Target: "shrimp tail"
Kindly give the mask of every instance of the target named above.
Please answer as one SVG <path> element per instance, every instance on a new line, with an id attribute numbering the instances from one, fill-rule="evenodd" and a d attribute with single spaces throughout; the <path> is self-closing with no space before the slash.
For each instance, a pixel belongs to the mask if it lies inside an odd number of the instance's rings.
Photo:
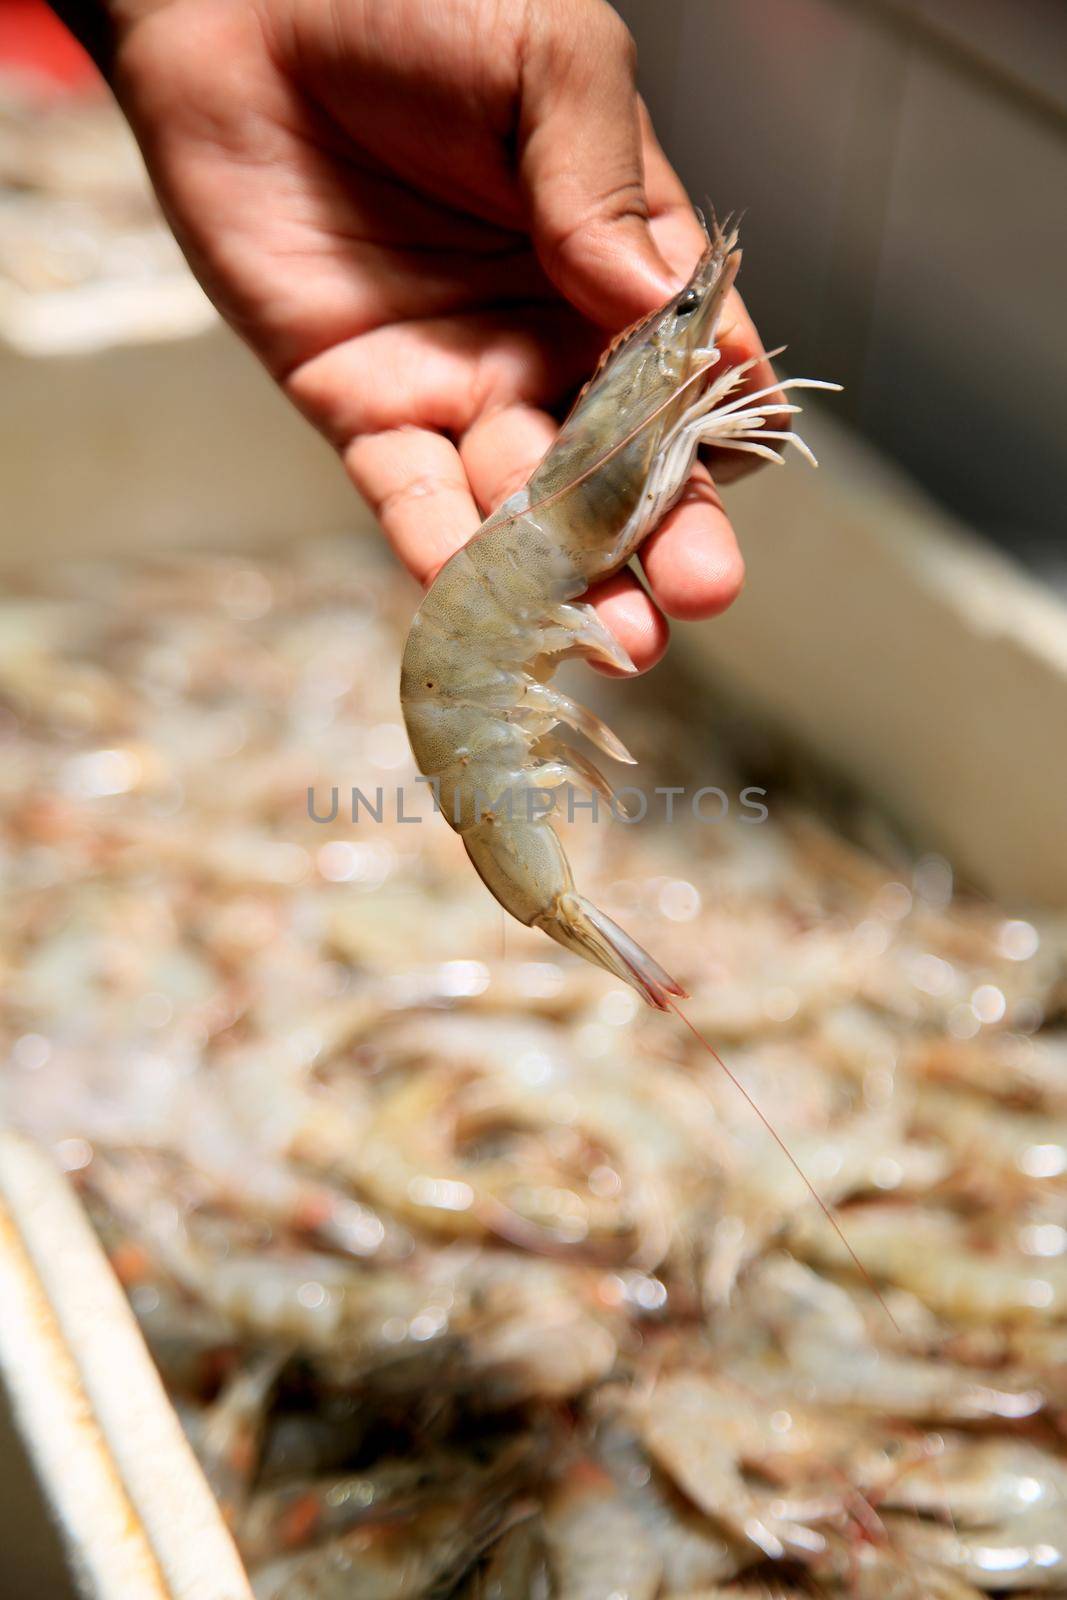
<path id="1" fill-rule="evenodd" d="M 669 997 L 687 998 L 687 992 L 645 951 L 623 930 L 587 899 L 574 890 L 559 896 L 551 910 L 535 918 L 534 924 L 560 944 L 609 971 L 636 989 L 651 1006 L 664 1011 L 671 1009 Z"/>
<path id="2" fill-rule="evenodd" d="M 575 889 L 570 869 L 558 835 L 545 818 L 533 823 L 496 817 L 462 830 L 463 841 L 472 863 L 492 895 L 524 925 L 540 928 L 562 946 L 606 970 L 637 990 L 651 1006 L 664 1011 L 670 1008 L 670 997 L 688 998 L 687 993 L 635 941 Z"/>

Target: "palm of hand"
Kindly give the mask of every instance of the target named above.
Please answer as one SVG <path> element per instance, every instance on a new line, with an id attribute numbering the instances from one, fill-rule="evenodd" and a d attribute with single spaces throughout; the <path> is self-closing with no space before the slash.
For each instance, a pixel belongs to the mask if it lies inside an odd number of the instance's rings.
<path id="1" fill-rule="evenodd" d="M 606 151 L 600 174 L 613 198 L 605 224 L 575 229 L 567 150 L 552 138 L 552 114 L 537 120 L 537 99 L 559 85 L 559 73 L 539 89 L 519 22 L 527 9 L 472 0 L 451 6 L 358 0 L 337 8 L 315 0 L 170 0 L 132 29 L 121 51 L 116 80 L 169 219 L 209 294 L 306 414 L 334 440 L 402 559 L 424 580 L 474 531 L 487 511 L 524 480 L 551 440 L 559 407 L 587 373 L 605 336 L 661 301 L 674 287 L 667 260 L 684 274 L 701 244 L 686 198 L 645 124 L 641 131 L 652 241 L 640 216 L 643 196 Z M 743 571 L 731 529 L 706 479 L 642 550 L 645 570 L 662 605 L 676 615 L 711 614 L 734 596 Z M 667 642 L 663 616 L 630 574 L 620 574 L 594 598 L 639 665 L 650 665 Z M 738 307 L 732 359 L 743 359 L 760 347 Z"/>

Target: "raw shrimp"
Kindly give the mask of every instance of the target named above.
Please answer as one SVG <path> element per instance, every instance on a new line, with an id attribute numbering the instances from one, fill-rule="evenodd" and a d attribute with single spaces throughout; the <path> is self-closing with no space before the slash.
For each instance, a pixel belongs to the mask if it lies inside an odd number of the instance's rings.
<path id="1" fill-rule="evenodd" d="M 800 1385 L 809 1405 L 883 1412 L 895 1418 L 919 1421 L 967 1421 L 1001 1417 L 1016 1421 L 1040 1410 L 1043 1400 L 1042 1392 L 1003 1371 L 988 1371 L 955 1363 L 945 1354 L 918 1356 L 877 1343 L 856 1301 L 844 1288 L 784 1255 L 764 1258 L 748 1275 L 733 1307 L 735 1322 L 716 1343 L 724 1356 L 734 1340 L 737 1354 L 730 1367 L 732 1375 L 769 1402 L 779 1393 L 784 1399 Z M 760 1351 L 752 1328 L 760 1328 L 768 1346 Z M 782 1384 L 782 1354 L 789 1380 Z"/>
<path id="2" fill-rule="evenodd" d="M 886 1518 L 886 1526 L 897 1549 L 908 1557 L 917 1557 L 951 1573 L 957 1574 L 980 1589 L 1002 1592 L 1049 1589 L 1061 1594 L 1067 1570 L 1062 1506 L 1053 1505 L 993 1526 L 964 1531 L 904 1519 Z"/>
<path id="3" fill-rule="evenodd" d="M 319 1252 L 256 1248 L 245 1245 L 234 1224 L 212 1247 L 192 1218 L 174 1209 L 147 1204 L 149 1191 L 139 1170 L 96 1161 L 92 1180 L 102 1198 L 183 1290 L 199 1299 L 237 1334 L 261 1343 L 285 1347 L 315 1363 L 316 1369 L 351 1381 L 372 1371 L 380 1382 L 425 1385 L 462 1354 L 463 1336 L 454 1325 L 468 1310 L 447 1269 L 432 1283 L 416 1270 L 376 1269 Z"/>
<path id="4" fill-rule="evenodd" d="M 588 1066 L 579 1074 L 562 1048 L 560 1034 L 546 1026 L 506 1027 L 485 1017 L 412 1017 L 384 1038 L 382 1059 L 394 1062 L 412 1056 L 420 1069 L 383 1092 L 364 1138 L 339 1154 L 341 1172 L 391 1213 L 445 1237 L 494 1235 L 543 1253 L 657 1265 L 671 1240 L 671 1183 L 700 1170 L 688 1155 L 692 1146 L 722 1160 L 704 1100 L 685 1081 L 657 1080 L 655 1095 L 625 1057 L 614 1060 L 610 1072 Z M 568 1096 L 568 1124 L 564 1129 L 555 1117 L 561 1092 Z M 535 1082 L 524 1081 L 522 1061 L 533 1062 Z"/>
<path id="5" fill-rule="evenodd" d="M 647 1452 L 695 1504 L 738 1539 L 748 1541 L 760 1554 L 781 1560 L 787 1552 L 804 1560 L 824 1548 L 824 1539 L 806 1521 L 825 1518 L 839 1509 L 840 1493 L 832 1490 L 815 1501 L 792 1503 L 779 1495 L 754 1490 L 744 1473 L 746 1465 L 775 1453 L 807 1453 L 812 1446 L 815 1425 L 796 1408 L 780 1415 L 789 1425 L 779 1434 L 766 1415 L 754 1413 L 750 1394 L 695 1372 L 680 1371 L 659 1377 L 647 1396 L 631 1401 L 629 1411 Z M 841 1428 L 828 1421 L 825 1430 L 826 1442 L 840 1444 Z"/>
<path id="6" fill-rule="evenodd" d="M 482 1568 L 476 1572 L 462 1591 L 465 1600 L 549 1600 L 550 1577 L 547 1566 L 543 1529 L 537 1516 L 529 1516 L 505 1532 L 489 1552 Z"/>
<path id="7" fill-rule="evenodd" d="M 512 915 L 634 986 L 651 1005 L 663 1009 L 686 992 L 635 941 L 576 890 L 559 838 L 547 818 L 544 795 L 574 779 L 611 799 L 610 785 L 582 752 L 550 736 L 562 721 L 616 760 L 633 761 L 619 740 L 594 714 L 547 684 L 560 659 L 580 655 L 632 672 L 634 663 L 579 595 L 623 566 L 683 491 L 700 444 L 711 442 L 781 460 L 776 448 L 760 440 L 801 443 L 793 433 L 766 427 L 767 419 L 788 410 L 775 388 L 728 400 L 750 362 L 711 379 L 719 317 L 740 263 L 735 234 L 715 227 L 687 287 L 613 344 L 527 486 L 509 498 L 439 573 L 413 621 L 403 657 L 400 698 L 413 754 L 485 885 Z"/>
<path id="8" fill-rule="evenodd" d="M 1067 1263 L 1060 1259 L 1033 1262 L 1015 1250 L 974 1249 L 960 1220 L 946 1212 L 873 1205 L 849 1212 L 850 1236 L 873 1276 L 910 1291 L 935 1313 L 961 1323 L 987 1325 L 992 1321 L 1007 1323 L 1049 1321 L 1063 1317 L 1067 1308 Z M 791 1250 L 818 1264 L 846 1268 L 855 1262 L 835 1234 L 827 1239 L 800 1214 L 791 1221 L 787 1235 Z"/>
<path id="9" fill-rule="evenodd" d="M 662 1560 L 648 1538 L 640 1516 L 626 1501 L 609 1475 L 590 1460 L 580 1460 L 573 1465 L 549 1503 L 545 1517 L 545 1529 L 550 1559 L 560 1593 L 570 1600 L 600 1600 L 609 1595 L 625 1595 L 630 1600 L 654 1600 L 662 1580 Z"/>
<path id="10" fill-rule="evenodd" d="M 945 1450 L 902 1473 L 880 1500 L 887 1509 L 903 1509 L 948 1522 L 954 1527 L 983 1528 L 1062 1511 L 1067 1503 L 1067 1474 L 1060 1460 L 1036 1444 L 1010 1436 L 975 1440 L 964 1434 L 948 1442 Z"/>
<path id="11" fill-rule="evenodd" d="M 595 1442 L 597 1460 L 611 1475 L 623 1501 L 637 1519 L 645 1546 L 657 1553 L 662 1564 L 664 1590 L 673 1594 L 729 1580 L 759 1556 L 748 1541 L 734 1537 L 703 1514 L 691 1500 L 675 1486 L 646 1453 L 634 1432 L 616 1419 L 598 1428 Z"/>
<path id="12" fill-rule="evenodd" d="M 232 1527 L 247 1498 L 258 1463 L 261 1441 L 271 1394 L 285 1360 L 285 1351 L 270 1351 L 237 1371 L 215 1401 L 189 1430 L 193 1447 L 228 1524 Z"/>
<path id="13" fill-rule="evenodd" d="M 550 1441 L 549 1430 L 534 1431 L 493 1451 L 470 1455 L 454 1450 L 427 1451 L 416 1457 L 406 1456 L 387 1458 L 357 1472 L 297 1480 L 258 1491 L 248 1504 L 236 1530 L 239 1548 L 249 1567 L 259 1566 L 314 1544 L 339 1538 L 358 1525 L 414 1518 L 427 1503 L 444 1495 L 455 1496 L 459 1484 L 474 1503 L 504 1488 L 516 1489 L 542 1472 Z"/>
<path id="14" fill-rule="evenodd" d="M 981 1591 L 959 1574 L 927 1563 L 883 1543 L 865 1543 L 838 1545 L 812 1575 L 816 1594 L 846 1594 L 849 1600 L 982 1600 Z"/>
<path id="15" fill-rule="evenodd" d="M 425 1508 L 418 1517 L 357 1527 L 345 1535 L 301 1553 L 272 1562 L 253 1576 L 256 1600 L 411 1600 L 448 1589 L 474 1562 L 504 1524 L 504 1513 L 499 1503 L 457 1498 Z"/>

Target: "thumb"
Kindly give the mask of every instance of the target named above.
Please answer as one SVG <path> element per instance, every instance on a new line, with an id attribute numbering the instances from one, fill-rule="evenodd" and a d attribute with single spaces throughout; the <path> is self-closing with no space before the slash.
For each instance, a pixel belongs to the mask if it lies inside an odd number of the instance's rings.
<path id="1" fill-rule="evenodd" d="M 657 249 L 650 230 L 642 164 L 639 107 L 634 78 L 635 52 L 632 38 L 618 15 L 600 0 L 577 4 L 531 7 L 531 27 L 524 49 L 520 95 L 519 170 L 527 201 L 532 238 L 544 268 L 562 294 L 587 316 L 602 326 L 618 329 L 660 305 L 678 286 L 676 277 Z"/>

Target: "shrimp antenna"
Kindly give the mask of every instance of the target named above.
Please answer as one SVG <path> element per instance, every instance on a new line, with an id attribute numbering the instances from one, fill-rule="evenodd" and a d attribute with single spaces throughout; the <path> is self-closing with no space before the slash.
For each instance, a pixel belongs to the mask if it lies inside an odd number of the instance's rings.
<path id="1" fill-rule="evenodd" d="M 730 1080 L 783 1153 L 833 1229 L 854 1265 L 879 1302 L 895 1331 L 899 1334 L 901 1329 L 888 1304 L 848 1239 L 830 1204 L 823 1199 L 794 1156 L 786 1143 L 739 1078 L 695 1025 L 682 1011 L 674 999 L 667 995 L 667 1003 Z"/>
<path id="2" fill-rule="evenodd" d="M 720 223 L 715 207 L 709 196 L 705 195 L 703 208 L 695 206 L 694 210 L 709 244 L 721 244 L 725 250 L 731 249 L 739 234 L 746 210 L 728 212 Z"/>

